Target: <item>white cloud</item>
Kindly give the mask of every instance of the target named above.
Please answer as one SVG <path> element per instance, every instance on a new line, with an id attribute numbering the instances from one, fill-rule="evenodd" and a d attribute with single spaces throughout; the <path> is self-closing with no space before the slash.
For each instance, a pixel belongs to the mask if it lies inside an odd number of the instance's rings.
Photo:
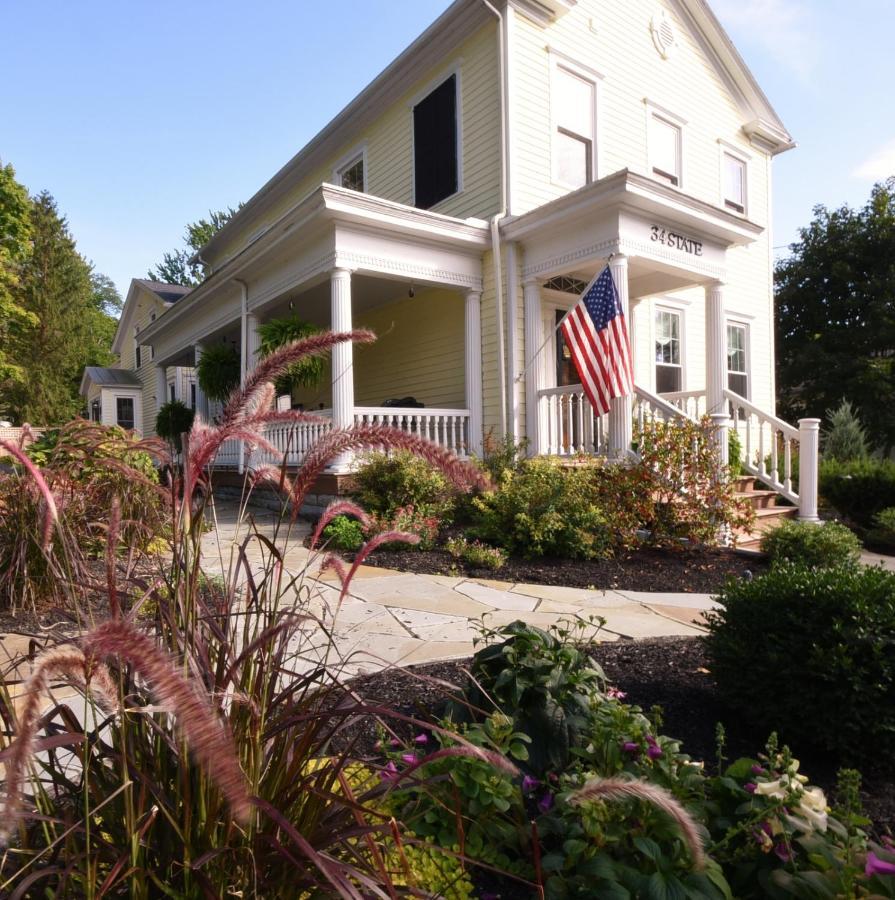
<path id="1" fill-rule="evenodd" d="M 820 58 L 820 42 L 810 5 L 802 0 L 714 0 L 712 6 L 721 21 L 737 40 L 751 43 L 760 47 L 778 63 L 806 81 L 810 78 Z"/>
<path id="2" fill-rule="evenodd" d="M 895 175 L 895 138 L 875 152 L 852 172 L 852 177 L 876 181 L 882 181 Z"/>

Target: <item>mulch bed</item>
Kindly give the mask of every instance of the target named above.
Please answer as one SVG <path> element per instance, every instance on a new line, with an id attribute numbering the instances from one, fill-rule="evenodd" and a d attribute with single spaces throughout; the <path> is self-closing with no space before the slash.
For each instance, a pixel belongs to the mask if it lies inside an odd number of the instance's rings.
<path id="1" fill-rule="evenodd" d="M 506 582 L 557 585 L 582 589 L 657 591 L 679 593 L 713 593 L 719 591 L 730 578 L 748 578 L 766 571 L 769 565 L 763 557 L 729 550 L 705 548 L 697 550 L 670 551 L 654 549 L 639 549 L 627 552 L 607 560 L 577 560 L 544 558 L 533 560 L 510 558 L 504 567 L 497 571 L 469 567 L 443 550 L 377 550 L 365 560 L 366 564 L 396 569 L 405 572 L 498 579 Z"/>
<path id="2" fill-rule="evenodd" d="M 750 728 L 723 704 L 710 673 L 703 638 L 659 638 L 646 640 L 598 644 L 592 648 L 593 655 L 602 666 L 609 680 L 627 694 L 627 701 L 649 711 L 654 704 L 663 707 L 663 733 L 681 740 L 684 752 L 713 768 L 716 756 L 715 727 L 721 721 L 726 729 L 725 757 L 730 760 L 743 756 L 754 757 L 765 745 L 768 735 Z M 363 697 L 380 706 L 431 721 L 452 691 L 437 682 L 443 680 L 459 687 L 465 684 L 470 659 L 388 670 L 356 679 L 353 687 Z M 863 799 L 866 811 L 880 833 L 895 830 L 895 767 L 885 771 L 863 770 Z M 799 746 L 794 748 L 803 772 L 832 796 L 839 765 L 822 752 Z M 375 756 L 374 744 L 376 737 L 372 726 L 359 736 L 353 751 Z M 395 732 L 407 740 L 414 729 L 395 722 Z M 786 739 L 781 728 L 781 741 Z"/>

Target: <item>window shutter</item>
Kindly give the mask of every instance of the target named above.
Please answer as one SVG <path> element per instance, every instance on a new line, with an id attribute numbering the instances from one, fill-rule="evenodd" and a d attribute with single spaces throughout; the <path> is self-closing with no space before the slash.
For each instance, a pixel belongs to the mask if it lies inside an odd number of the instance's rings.
<path id="1" fill-rule="evenodd" d="M 417 105 L 413 110 L 414 149 L 415 205 L 426 210 L 458 191 L 457 118 L 456 75 L 452 75 Z"/>

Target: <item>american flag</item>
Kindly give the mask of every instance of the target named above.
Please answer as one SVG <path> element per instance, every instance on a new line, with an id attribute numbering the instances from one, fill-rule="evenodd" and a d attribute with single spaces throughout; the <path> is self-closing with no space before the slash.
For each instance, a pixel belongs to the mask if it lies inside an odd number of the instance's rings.
<path id="1" fill-rule="evenodd" d="M 583 388 L 594 410 L 600 415 L 609 411 L 611 398 L 625 396 L 633 392 L 633 373 L 629 338 L 625 318 L 608 265 L 585 292 L 577 304 L 562 321 L 562 332 L 581 380 Z"/>

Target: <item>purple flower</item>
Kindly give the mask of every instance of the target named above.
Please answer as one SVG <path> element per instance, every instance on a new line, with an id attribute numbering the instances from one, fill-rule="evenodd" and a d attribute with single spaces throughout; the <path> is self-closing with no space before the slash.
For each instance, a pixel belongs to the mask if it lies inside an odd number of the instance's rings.
<path id="1" fill-rule="evenodd" d="M 654 760 L 659 758 L 663 755 L 663 751 L 654 737 L 650 736 L 646 738 L 648 745 L 647 754 L 649 758 Z"/>
<path id="2" fill-rule="evenodd" d="M 522 789 L 523 793 L 529 793 L 540 786 L 541 782 L 537 779 L 529 775 L 524 775 L 522 782 Z"/>
<path id="3" fill-rule="evenodd" d="M 757 784 L 750 782 L 744 785 L 744 789 L 751 794 L 755 793 L 757 789 Z"/>
<path id="4" fill-rule="evenodd" d="M 895 875 L 895 864 L 886 861 L 879 858 L 873 851 L 868 853 L 865 868 L 865 876 L 870 877 L 876 875 Z"/>
<path id="5" fill-rule="evenodd" d="M 631 741 L 628 741 L 623 743 L 622 747 L 625 752 L 633 754 L 639 754 L 641 748 L 639 744 Z"/>
<path id="6" fill-rule="evenodd" d="M 394 761 L 389 761 L 389 762 L 380 773 L 381 780 L 385 782 L 391 781 L 397 779 L 398 771 Z"/>
<path id="7" fill-rule="evenodd" d="M 421 733 L 414 738 L 414 742 L 418 744 L 424 744 L 428 743 L 429 738 L 427 734 Z"/>
<path id="8" fill-rule="evenodd" d="M 775 845 L 774 850 L 775 855 L 782 861 L 786 863 L 790 862 L 792 859 L 792 853 L 785 843 L 780 842 Z"/>
<path id="9" fill-rule="evenodd" d="M 766 769 L 759 765 L 756 764 L 751 767 L 752 774 L 757 775 L 761 775 L 766 773 Z"/>
<path id="10" fill-rule="evenodd" d="M 537 805 L 541 813 L 546 813 L 554 806 L 554 798 L 552 794 L 546 791 L 542 796 Z"/>
<path id="11" fill-rule="evenodd" d="M 401 742 L 396 738 L 391 738 L 389 742 L 389 745 L 394 748 L 401 746 Z"/>
<path id="12" fill-rule="evenodd" d="M 402 760 L 409 765 L 414 765 L 417 761 L 417 756 L 413 753 L 404 753 L 401 757 Z"/>

